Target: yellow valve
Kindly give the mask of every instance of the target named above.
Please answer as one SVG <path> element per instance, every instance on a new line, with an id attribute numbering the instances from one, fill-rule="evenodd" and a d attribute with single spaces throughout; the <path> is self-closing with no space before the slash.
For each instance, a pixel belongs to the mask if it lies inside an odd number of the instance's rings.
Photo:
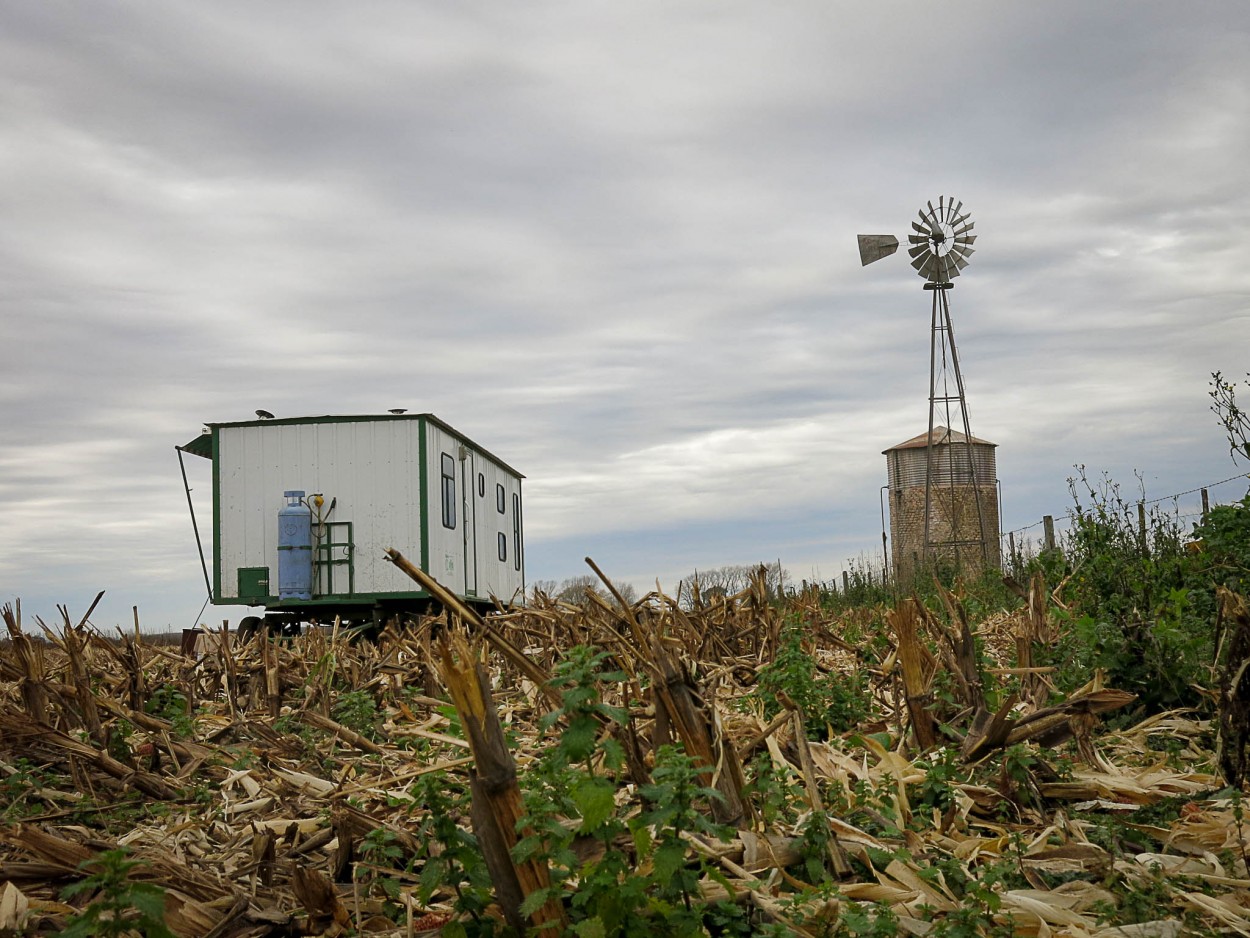
<path id="1" fill-rule="evenodd" d="M 320 494 L 316 494 L 313 498 L 314 506 L 319 510 L 324 504 L 324 497 Z"/>

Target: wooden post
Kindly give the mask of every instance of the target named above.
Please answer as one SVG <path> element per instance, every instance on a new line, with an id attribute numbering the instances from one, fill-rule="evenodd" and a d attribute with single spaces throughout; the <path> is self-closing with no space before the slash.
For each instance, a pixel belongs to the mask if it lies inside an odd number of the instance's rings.
<path id="1" fill-rule="evenodd" d="M 1208 520 L 1209 508 L 1209 500 L 1208 491 L 1205 487 L 1201 489 L 1202 522 L 1205 524 Z"/>
<path id="2" fill-rule="evenodd" d="M 1049 515 L 1045 515 L 1043 519 L 1044 531 L 1044 539 L 1045 549 L 1050 550 L 1054 550 L 1056 546 L 1054 528 L 1054 522 L 1053 517 Z"/>
<path id="3" fill-rule="evenodd" d="M 1145 501 L 1139 501 L 1137 506 L 1138 510 L 1138 525 L 1139 531 L 1140 551 L 1143 557 L 1148 556 Z"/>
<path id="4" fill-rule="evenodd" d="M 1015 543 L 1014 532 L 1008 532 L 1009 550 L 1008 556 L 1009 558 L 1009 567 L 1014 571 L 1014 567 L 1016 563 L 1016 547 Z"/>
<path id="5" fill-rule="evenodd" d="M 843 591 L 844 595 L 849 594 L 849 576 L 848 572 L 844 570 L 842 573 L 842 579 Z"/>

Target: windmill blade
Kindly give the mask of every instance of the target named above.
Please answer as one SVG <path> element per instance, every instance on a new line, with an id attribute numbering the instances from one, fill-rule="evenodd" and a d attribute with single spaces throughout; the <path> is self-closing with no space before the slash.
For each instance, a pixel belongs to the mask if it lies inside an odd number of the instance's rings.
<path id="1" fill-rule="evenodd" d="M 955 241 L 956 243 L 961 245 L 966 244 L 971 244 L 975 242 L 977 237 L 976 235 L 969 235 L 965 234 L 965 235 L 956 236 Z"/>
<path id="2" fill-rule="evenodd" d="M 970 221 L 966 225 L 960 228 L 954 230 L 954 234 L 957 236 L 965 233 L 969 231 L 974 227 L 975 223 Z"/>
<path id="3" fill-rule="evenodd" d="M 931 259 L 931 255 L 926 256 L 920 256 L 911 261 L 911 266 L 924 276 L 924 267 Z"/>
<path id="4" fill-rule="evenodd" d="M 922 225 L 914 221 L 911 224 L 914 231 L 918 234 L 922 236 L 927 240 L 933 233 L 931 226 Z M 924 221 L 924 216 L 921 214 L 921 220 Z"/>
<path id="5" fill-rule="evenodd" d="M 861 262 L 861 266 L 866 266 L 876 261 L 895 253 L 899 246 L 899 240 L 893 235 L 858 235 L 858 243 Z"/>
<path id="6" fill-rule="evenodd" d="M 931 253 L 927 243 L 921 243 L 909 249 L 908 253 L 913 259 L 923 254 Z"/>
<path id="7" fill-rule="evenodd" d="M 961 271 L 968 266 L 969 262 L 961 256 L 956 256 L 954 259 L 954 264 L 957 269 Z"/>

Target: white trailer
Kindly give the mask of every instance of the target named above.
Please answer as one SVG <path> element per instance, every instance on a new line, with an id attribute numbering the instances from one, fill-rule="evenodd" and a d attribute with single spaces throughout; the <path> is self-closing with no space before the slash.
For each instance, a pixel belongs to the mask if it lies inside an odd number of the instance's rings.
<path id="1" fill-rule="evenodd" d="M 525 593 L 521 474 L 432 414 L 328 416 L 208 424 L 199 438 L 177 449 L 212 460 L 213 534 L 211 599 L 214 603 L 261 606 L 286 618 L 323 621 L 338 615 L 355 622 L 421 606 L 429 595 L 385 558 L 384 549 L 394 548 L 468 602 L 487 603 L 493 596 L 507 601 Z M 293 533 L 301 519 L 309 535 Z"/>

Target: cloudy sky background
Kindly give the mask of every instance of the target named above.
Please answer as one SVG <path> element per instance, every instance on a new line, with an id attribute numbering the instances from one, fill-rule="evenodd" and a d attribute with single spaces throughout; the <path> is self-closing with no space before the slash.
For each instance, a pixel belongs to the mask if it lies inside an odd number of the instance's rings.
<path id="1" fill-rule="evenodd" d="M 27 618 L 81 615 L 98 589 L 108 590 L 97 625 L 129 624 L 134 604 L 148 629 L 193 625 L 204 591 L 174 449 L 210 421 L 248 420 L 259 406 L 282 415 L 432 411 L 525 472 L 529 579 L 560 579 L 585 573 L 584 555 L 642 591 L 700 568 L 777 559 L 797 578 L 835 579 L 851 560 L 880 551 L 881 450 L 925 429 L 930 298 L 901 254 L 861 270 L 854 237 L 859 231 L 901 234 L 924 201 L 952 193 L 975 215 L 978 253 L 951 297 L 974 433 L 997 443 L 1005 530 L 1063 513 L 1074 463 L 1165 496 L 1236 474 L 1206 395 L 1211 370 L 1250 371 L 1250 7 L 1241 0 L 1178 7 L 1173 3 L 651 3 L 8 3 L 0 14 L 0 602 L 21 597 Z M 208 462 L 188 459 L 197 499 L 208 492 Z M 1217 501 L 1241 497 L 1245 481 L 1213 489 Z"/>

